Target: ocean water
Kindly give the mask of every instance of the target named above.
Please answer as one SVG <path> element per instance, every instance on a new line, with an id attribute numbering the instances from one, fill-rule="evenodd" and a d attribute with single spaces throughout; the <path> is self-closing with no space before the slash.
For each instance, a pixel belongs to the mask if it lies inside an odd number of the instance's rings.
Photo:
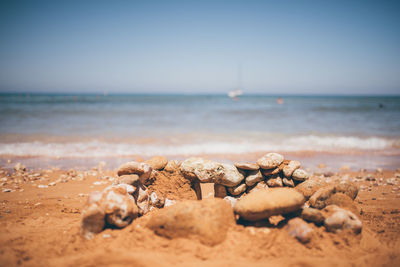
<path id="1" fill-rule="evenodd" d="M 237 154 L 260 153 L 269 151 L 292 152 L 308 151 L 322 153 L 377 155 L 391 158 L 391 165 L 395 166 L 399 162 L 400 148 L 400 97 L 318 96 L 285 96 L 283 104 L 277 104 L 277 96 L 245 95 L 235 101 L 224 95 L 62 95 L 40 94 L 0 94 L 0 158 L 13 157 L 96 158 L 141 156 L 148 157 L 153 155 L 180 156 L 224 154 Z"/>

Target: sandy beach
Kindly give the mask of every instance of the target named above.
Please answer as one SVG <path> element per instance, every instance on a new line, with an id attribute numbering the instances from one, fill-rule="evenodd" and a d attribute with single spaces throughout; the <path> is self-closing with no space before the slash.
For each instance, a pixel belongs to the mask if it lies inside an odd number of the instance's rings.
<path id="1" fill-rule="evenodd" d="M 310 243 L 303 244 L 289 235 L 282 225 L 278 223 L 267 228 L 263 227 L 246 226 L 238 224 L 229 229 L 225 241 L 215 246 L 209 247 L 193 239 L 183 238 L 169 239 L 159 236 L 144 226 L 154 210 L 135 220 L 124 229 L 106 229 L 91 240 L 84 239 L 80 233 L 81 212 L 89 193 L 96 190 L 102 190 L 117 180 L 116 170 L 108 170 L 101 164 L 95 167 L 79 171 L 74 170 L 44 169 L 39 171 L 31 170 L 17 172 L 7 169 L 1 168 L 0 220 L 2 228 L 0 236 L 0 262 L 5 266 L 70 266 L 74 265 L 87 266 L 99 265 L 120 266 L 124 265 L 133 266 L 226 266 L 227 264 L 235 266 L 359 266 L 395 266 L 400 264 L 400 212 L 399 208 L 400 194 L 400 182 L 399 173 L 391 170 L 365 171 L 349 171 L 327 172 L 328 167 L 315 170 L 313 174 L 326 179 L 352 180 L 361 189 L 354 202 L 359 212 L 359 216 L 363 223 L 362 233 L 358 235 L 346 231 L 339 233 L 327 233 L 323 228 L 312 226 L 316 232 Z M 178 201 L 196 199 L 196 195 L 179 171 L 170 172 L 160 171 L 148 188 L 158 194 Z M 203 199 L 212 198 L 214 189 L 211 184 L 202 184 Z"/>

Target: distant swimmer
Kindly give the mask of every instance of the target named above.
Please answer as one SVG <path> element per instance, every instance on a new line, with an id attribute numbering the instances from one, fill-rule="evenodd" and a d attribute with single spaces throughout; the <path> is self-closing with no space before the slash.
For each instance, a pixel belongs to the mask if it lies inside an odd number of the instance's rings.
<path id="1" fill-rule="evenodd" d="M 276 104 L 283 104 L 284 102 L 283 98 L 277 98 L 276 102 L 278 103 Z"/>

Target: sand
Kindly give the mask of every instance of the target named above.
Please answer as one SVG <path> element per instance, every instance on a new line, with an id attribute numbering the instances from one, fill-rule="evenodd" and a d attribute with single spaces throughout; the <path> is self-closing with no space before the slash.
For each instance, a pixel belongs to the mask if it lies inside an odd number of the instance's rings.
<path id="1" fill-rule="evenodd" d="M 224 242 L 212 247 L 204 245 L 197 241 L 183 238 L 170 240 L 156 235 L 150 230 L 144 227 L 151 213 L 136 220 L 129 226 L 121 230 L 115 229 L 107 229 L 88 242 L 79 235 L 80 213 L 89 192 L 102 189 L 111 184 L 116 171 L 102 171 L 94 170 L 70 172 L 75 178 L 66 178 L 67 170 L 41 170 L 39 177 L 33 176 L 18 184 L 8 181 L 2 183 L 0 195 L 0 266 L 92 266 L 96 265 L 123 266 L 262 266 L 400 266 L 400 186 L 386 184 L 378 179 L 394 177 L 394 171 L 373 174 L 378 181 L 364 181 L 357 183 L 367 187 L 360 191 L 354 203 L 361 212 L 360 217 L 364 223 L 361 235 L 344 232 L 337 234 L 325 232 L 323 227 L 318 228 L 314 226 L 315 232 L 310 243 L 304 245 L 289 235 L 279 223 L 269 228 L 237 225 L 230 229 Z M 195 194 L 179 174 L 162 172 L 149 189 L 172 199 L 195 199 Z M 338 175 L 354 177 L 360 175 L 365 177 L 366 173 L 346 171 Z M 202 186 L 204 196 L 209 198 L 213 187 L 206 184 Z M 46 185 L 61 178 L 66 181 L 40 189 L 38 185 Z M 12 192 L 1 192 L 5 188 L 16 190 Z M 15 177 L 12 181 L 20 179 Z"/>

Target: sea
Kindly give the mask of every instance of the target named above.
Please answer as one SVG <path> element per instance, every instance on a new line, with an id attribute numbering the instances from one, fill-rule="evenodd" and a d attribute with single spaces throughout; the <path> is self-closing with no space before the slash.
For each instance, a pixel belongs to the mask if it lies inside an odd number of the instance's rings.
<path id="1" fill-rule="evenodd" d="M 0 164 L 9 167 L 16 162 L 22 162 L 32 167 L 82 167 L 93 166 L 102 161 L 112 168 L 125 161 L 137 158 L 145 159 L 155 155 L 164 155 L 171 159 L 182 159 L 193 156 L 201 156 L 226 162 L 254 160 L 262 154 L 276 151 L 300 160 L 311 168 L 323 163 L 337 169 L 344 165 L 354 169 L 361 168 L 371 169 L 378 168 L 395 169 L 400 167 L 400 96 L 291 96 L 245 95 L 233 100 L 226 95 L 142 94 L 120 94 L 116 95 L 90 94 L 4 94 L 0 96 Z"/>

